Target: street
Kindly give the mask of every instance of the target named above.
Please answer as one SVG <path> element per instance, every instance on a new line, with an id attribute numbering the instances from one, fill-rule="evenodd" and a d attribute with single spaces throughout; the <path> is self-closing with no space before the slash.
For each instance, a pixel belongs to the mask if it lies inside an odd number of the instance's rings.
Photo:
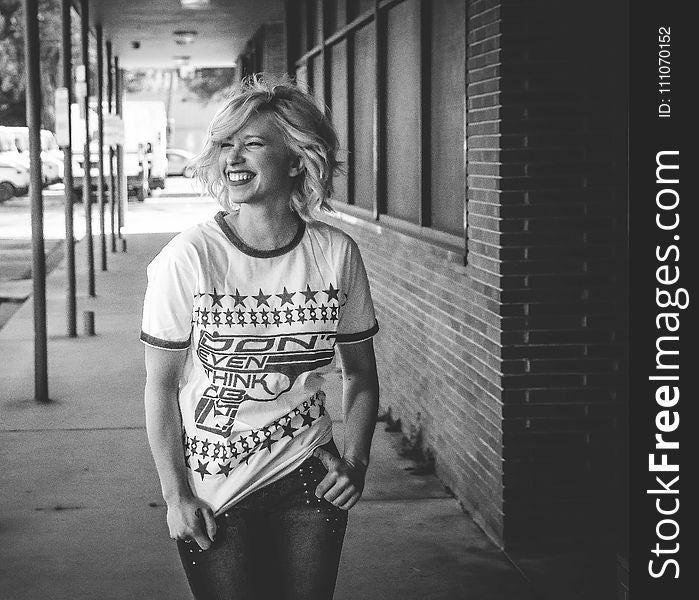
<path id="1" fill-rule="evenodd" d="M 0 204 L 0 329 L 31 293 L 32 288 L 31 273 L 32 263 L 31 208 L 29 196 L 22 196 Z M 166 190 L 155 190 L 152 197 L 141 203 L 129 201 L 123 234 L 136 233 L 178 231 L 213 215 L 219 205 L 208 198 L 200 198 L 195 182 L 183 177 L 171 177 L 166 180 Z M 63 259 L 65 232 L 64 195 L 62 184 L 56 184 L 43 191 L 45 251 L 47 258 L 47 272 L 51 271 Z M 85 232 L 85 216 L 83 203 L 76 203 L 74 207 L 74 233 L 76 240 L 82 239 Z M 95 268 L 99 270 L 99 216 L 97 205 L 93 203 L 92 222 L 95 245 Z M 110 222 L 108 208 L 105 217 L 109 255 Z M 86 265 L 77 264 L 75 269 L 86 270 Z"/>

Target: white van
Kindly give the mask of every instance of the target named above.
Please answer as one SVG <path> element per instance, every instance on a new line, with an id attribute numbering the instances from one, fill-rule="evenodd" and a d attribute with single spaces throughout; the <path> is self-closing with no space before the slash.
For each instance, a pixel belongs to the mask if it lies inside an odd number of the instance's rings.
<path id="1" fill-rule="evenodd" d="M 167 120 L 165 105 L 162 101 L 124 101 L 123 112 L 125 143 L 125 161 L 128 174 L 130 163 L 136 168 L 143 159 L 145 153 L 149 191 L 156 188 L 164 189 L 168 166 L 168 161 L 166 152 Z M 133 187 L 137 189 L 139 182 L 136 181 Z"/>
<path id="2" fill-rule="evenodd" d="M 10 163 L 0 160 L 0 203 L 16 196 L 21 196 L 27 193 L 29 188 L 30 175 L 28 169 L 14 163 Z"/>
<path id="3" fill-rule="evenodd" d="M 15 135 L 4 126 L 0 126 L 0 160 L 6 164 L 18 165 L 28 170 L 30 166 L 29 156 L 19 153 L 15 144 Z"/>
<path id="4" fill-rule="evenodd" d="M 41 156 L 42 166 L 42 175 L 44 183 L 48 185 L 62 181 L 64 172 L 63 165 L 63 160 L 45 151 L 42 146 Z M 29 132 L 28 127 L 6 127 L 6 129 L 14 134 L 15 138 L 15 145 L 18 151 L 22 154 L 29 155 Z"/>

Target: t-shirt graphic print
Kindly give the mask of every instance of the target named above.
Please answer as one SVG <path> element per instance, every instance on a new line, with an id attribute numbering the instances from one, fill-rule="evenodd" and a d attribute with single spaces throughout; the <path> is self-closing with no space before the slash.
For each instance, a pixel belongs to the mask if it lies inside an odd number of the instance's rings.
<path id="1" fill-rule="evenodd" d="M 325 409 L 324 378 L 332 362 L 336 343 L 351 343 L 369 339 L 378 329 L 364 267 L 356 243 L 340 230 L 321 222 L 305 223 L 299 219 L 297 235 L 287 246 L 270 251 L 261 251 L 247 246 L 228 225 L 225 212 L 176 236 L 149 265 L 141 337 L 145 344 L 168 350 L 187 350 L 187 359 L 178 395 L 183 427 L 183 443 L 191 488 L 217 512 L 222 512 L 254 490 L 281 477 L 301 464 L 316 447 L 332 439 L 331 420 Z"/>

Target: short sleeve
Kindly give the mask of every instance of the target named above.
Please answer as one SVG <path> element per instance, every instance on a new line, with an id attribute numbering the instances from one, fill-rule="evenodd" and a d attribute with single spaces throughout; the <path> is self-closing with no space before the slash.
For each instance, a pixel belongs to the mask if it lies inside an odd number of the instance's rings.
<path id="1" fill-rule="evenodd" d="M 358 247 L 352 239 L 348 238 L 348 244 L 344 259 L 342 271 L 342 279 L 340 285 L 341 305 L 339 316 L 336 339 L 336 343 L 354 343 L 366 340 L 375 335 L 379 328 L 376 318 L 367 275 Z"/>
<path id="2" fill-rule="evenodd" d="M 187 253 L 181 246 L 170 242 L 153 260 L 147 267 L 148 284 L 144 300 L 142 324 L 140 338 L 147 345 L 168 350 L 182 350 L 189 348 L 192 323 L 192 312 L 195 292 L 197 285 L 196 269 Z"/>

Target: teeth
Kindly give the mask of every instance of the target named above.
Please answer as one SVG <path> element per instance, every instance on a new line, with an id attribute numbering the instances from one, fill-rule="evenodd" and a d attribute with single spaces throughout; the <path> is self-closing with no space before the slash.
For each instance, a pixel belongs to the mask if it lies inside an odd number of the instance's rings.
<path id="1" fill-rule="evenodd" d="M 247 181 L 253 178 L 255 176 L 251 173 L 247 172 L 230 172 L 227 174 L 229 181 L 234 182 Z"/>

